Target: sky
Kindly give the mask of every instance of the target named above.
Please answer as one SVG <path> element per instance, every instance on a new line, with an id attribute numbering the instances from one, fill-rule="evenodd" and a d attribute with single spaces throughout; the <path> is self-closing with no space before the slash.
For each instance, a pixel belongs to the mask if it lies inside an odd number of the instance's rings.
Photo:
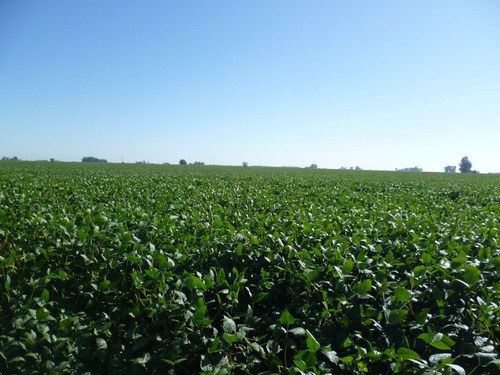
<path id="1" fill-rule="evenodd" d="M 467 155 L 474 169 L 483 173 L 500 172 L 500 2 L 496 0 L 434 0 L 404 1 L 276 0 L 228 1 L 218 0 L 156 1 L 94 0 L 78 1 L 56 0 L 1 0 L 0 11 L 0 155 L 27 160 L 79 161 L 87 155 L 118 162 L 178 163 L 180 159 L 222 165 L 308 166 L 314 163 L 321 168 L 356 167 L 373 170 L 391 170 L 417 166 L 425 171 L 442 171 L 446 165 L 457 165 Z"/>

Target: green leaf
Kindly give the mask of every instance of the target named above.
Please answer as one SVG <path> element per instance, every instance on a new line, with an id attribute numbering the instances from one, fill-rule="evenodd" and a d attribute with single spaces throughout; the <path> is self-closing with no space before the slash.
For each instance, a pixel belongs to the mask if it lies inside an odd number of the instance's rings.
<path id="1" fill-rule="evenodd" d="M 306 330 L 304 328 L 300 327 L 296 327 L 289 330 L 287 331 L 297 336 L 305 336 L 306 334 Z"/>
<path id="2" fill-rule="evenodd" d="M 479 281 L 481 273 L 481 271 L 474 266 L 470 265 L 466 265 L 465 268 L 464 281 L 471 286 Z"/>
<path id="3" fill-rule="evenodd" d="M 88 236 L 84 229 L 83 228 L 79 228 L 77 233 L 78 235 L 79 240 L 82 241 L 88 237 Z"/>
<path id="4" fill-rule="evenodd" d="M 136 273 L 131 273 L 130 275 L 133 281 L 134 285 L 136 288 L 140 288 L 142 285 L 142 280 L 139 275 L 141 275 Z"/>
<path id="5" fill-rule="evenodd" d="M 385 258 L 385 261 L 390 264 L 392 264 L 393 263 L 395 258 L 394 259 L 394 255 L 392 251 L 390 250 L 389 250 Z"/>
<path id="6" fill-rule="evenodd" d="M 342 267 L 342 273 L 345 274 L 349 274 L 351 273 L 354 266 L 354 261 L 353 263 L 352 259 L 347 259 L 344 263 Z"/>
<path id="7" fill-rule="evenodd" d="M 277 340 L 269 340 L 266 344 L 266 350 L 270 353 L 277 354 L 280 350 L 281 352 L 281 348 Z"/>
<path id="8" fill-rule="evenodd" d="M 234 343 L 238 341 L 238 337 L 237 334 L 232 334 L 224 333 L 223 336 L 229 344 Z"/>
<path id="9" fill-rule="evenodd" d="M 99 285 L 98 290 L 100 291 L 104 291 L 108 289 L 111 282 L 110 280 L 106 280 L 102 281 Z"/>
<path id="10" fill-rule="evenodd" d="M 49 300 L 49 291 L 46 289 L 44 289 L 40 297 L 41 300 L 45 302 L 48 302 Z"/>
<path id="11" fill-rule="evenodd" d="M 321 346 L 319 343 L 311 333 L 307 330 L 306 329 L 307 336 L 306 343 L 309 349 L 314 352 L 318 351 L 321 347 Z"/>
<path id="12" fill-rule="evenodd" d="M 360 296 L 364 296 L 368 294 L 370 292 L 372 284 L 372 280 L 370 279 L 366 279 L 357 284 L 357 292 Z"/>
<path id="13" fill-rule="evenodd" d="M 245 316 L 245 323 L 249 324 L 251 321 L 253 317 L 253 311 L 250 304 L 248 304 L 247 309 Z"/>
<path id="14" fill-rule="evenodd" d="M 102 350 L 106 350 L 108 346 L 106 340 L 102 338 L 98 338 L 96 339 L 97 349 Z"/>
<path id="15" fill-rule="evenodd" d="M 280 323 L 284 325 L 290 325 L 295 323 L 295 319 L 287 309 L 285 309 L 282 313 L 280 317 Z"/>
<path id="16" fill-rule="evenodd" d="M 193 324 L 199 324 L 203 322 L 206 315 L 207 309 L 207 307 L 204 302 L 202 298 L 198 298 L 197 303 L 197 307 L 192 317 L 192 320 Z"/>
<path id="17" fill-rule="evenodd" d="M 341 357 L 340 360 L 345 363 L 349 363 L 353 362 L 354 358 L 351 356 L 347 356 L 345 357 Z"/>
<path id="18" fill-rule="evenodd" d="M 220 268 L 218 272 L 216 277 L 216 281 L 221 284 L 226 280 L 226 276 L 224 268 Z"/>
<path id="19" fill-rule="evenodd" d="M 395 359 L 396 358 L 396 354 L 394 349 L 390 348 L 392 349 L 387 348 L 389 349 L 384 350 L 383 354 L 392 359 Z"/>
<path id="20" fill-rule="evenodd" d="M 442 333 L 441 340 L 441 341 L 451 348 L 452 347 L 455 345 L 455 341 L 448 336 L 443 334 Z"/>
<path id="21" fill-rule="evenodd" d="M 223 319 L 223 329 L 225 333 L 235 333 L 236 331 L 236 325 L 234 321 L 230 318 L 226 316 L 224 316 Z"/>
<path id="22" fill-rule="evenodd" d="M 432 342 L 432 338 L 434 337 L 429 337 L 429 334 L 427 333 L 423 333 L 421 334 L 417 337 L 425 342 L 425 343 L 430 344 Z"/>
<path id="23" fill-rule="evenodd" d="M 168 363 L 170 365 L 174 366 L 183 362 L 187 360 L 187 358 L 180 358 L 173 361 L 166 359 L 162 359 L 162 361 Z"/>
<path id="24" fill-rule="evenodd" d="M 409 292 L 405 289 L 401 287 L 398 287 L 395 291 L 395 296 L 397 300 L 404 303 L 409 301 L 410 300 L 410 296 Z"/>
<path id="25" fill-rule="evenodd" d="M 127 260 L 132 263 L 139 263 L 141 261 L 141 257 L 131 254 L 127 254 Z"/>
<path id="26" fill-rule="evenodd" d="M 67 329 L 72 326 L 73 320 L 71 317 L 68 317 L 60 321 L 59 326 L 62 328 Z"/>
<path id="27" fill-rule="evenodd" d="M 172 260 L 166 256 L 162 254 L 158 253 L 155 253 L 154 256 L 155 262 L 155 266 L 161 270 L 162 271 L 168 270 L 170 268 L 174 265 Z"/>
<path id="28" fill-rule="evenodd" d="M 203 281 L 207 290 L 212 289 L 214 286 L 212 279 L 208 276 L 210 275 L 205 274 L 204 276 L 203 274 Z"/>
<path id="29" fill-rule="evenodd" d="M 306 273 L 307 278 L 309 281 L 313 281 L 317 278 L 320 273 L 320 269 L 319 268 L 315 268 L 317 269 L 311 270 L 311 271 Z"/>
<path id="30" fill-rule="evenodd" d="M 11 291 L 10 290 L 11 279 L 9 275 L 6 275 L 5 281 L 4 286 L 5 284 L 5 288 L 7 291 Z"/>
<path id="31" fill-rule="evenodd" d="M 432 346 L 438 349 L 445 350 L 450 350 L 451 348 L 442 341 L 440 340 L 435 340 L 431 342 L 431 344 Z"/>
<path id="32" fill-rule="evenodd" d="M 422 261 L 425 263 L 432 263 L 433 259 L 431 255 L 428 253 L 426 252 L 422 254 Z"/>
<path id="33" fill-rule="evenodd" d="M 420 265 L 420 266 L 415 267 L 413 271 L 414 277 L 418 279 L 424 275 L 426 271 L 426 267 L 424 265 Z"/>
<path id="34" fill-rule="evenodd" d="M 336 352 L 331 350 L 321 350 L 321 353 L 327 357 L 329 361 L 335 364 L 338 364 L 339 358 Z"/>
<path id="35" fill-rule="evenodd" d="M 146 268 L 145 273 L 153 279 L 158 279 L 160 275 L 160 272 L 155 268 L 150 268 L 152 269 L 147 269 Z"/>
<path id="36" fill-rule="evenodd" d="M 23 362 L 27 361 L 25 360 L 26 359 L 20 356 L 17 356 L 9 360 L 10 363 Z"/>
<path id="37" fill-rule="evenodd" d="M 391 310 L 389 314 L 389 320 L 388 318 L 389 323 L 395 325 L 399 325 L 403 323 L 408 313 L 408 311 L 406 310 Z"/>
<path id="38" fill-rule="evenodd" d="M 307 367 L 312 369 L 313 367 L 317 362 L 317 358 L 315 352 L 312 352 L 312 351 L 308 353 L 302 358 L 304 359 L 307 366 Z"/>
<path id="39" fill-rule="evenodd" d="M 50 315 L 50 311 L 43 307 L 42 307 L 36 310 L 36 316 L 37 320 L 42 321 L 49 320 Z"/>
<path id="40" fill-rule="evenodd" d="M 492 259 L 492 263 L 495 268 L 495 272 L 500 276 L 500 257 L 496 257 Z"/>
<path id="41" fill-rule="evenodd" d="M 258 303 L 262 301 L 268 297 L 269 296 L 269 292 L 259 292 L 255 298 L 254 301 L 256 303 Z"/>
<path id="42" fill-rule="evenodd" d="M 436 366 L 445 360 L 446 360 L 452 357 L 452 354 L 450 353 L 436 353 L 438 354 L 434 354 L 429 357 L 429 361 L 432 366 Z"/>
<path id="43" fill-rule="evenodd" d="M 464 368 L 460 366 L 455 364 L 450 364 L 448 363 L 443 365 L 446 367 L 448 367 L 450 368 L 458 374 L 461 375 L 466 375 L 466 372 Z"/>
<path id="44" fill-rule="evenodd" d="M 198 289 L 205 291 L 206 289 L 206 287 L 202 280 L 198 277 L 193 275 L 191 276 L 190 276 L 187 282 L 188 286 L 191 290 Z"/>
<path id="45" fill-rule="evenodd" d="M 137 358 L 136 359 L 136 363 L 143 365 L 150 361 L 151 357 L 150 353 L 146 352 L 141 356 Z"/>
<path id="46" fill-rule="evenodd" d="M 420 356 L 414 351 L 410 349 L 403 347 L 402 347 L 397 350 L 397 354 L 399 358 L 403 360 L 414 359 L 420 359 Z"/>
<path id="47" fill-rule="evenodd" d="M 419 312 L 416 318 L 417 322 L 417 323 L 423 325 L 426 321 L 428 316 L 429 309 L 427 308 L 423 309 Z"/>
<path id="48" fill-rule="evenodd" d="M 452 263 L 454 263 L 458 265 L 462 265 L 467 262 L 467 258 L 465 252 L 463 251 L 461 251 L 458 257 L 456 257 L 452 259 Z"/>
<path id="49" fill-rule="evenodd" d="M 209 349 L 208 350 L 209 353 L 213 353 L 218 352 L 221 350 L 220 345 L 220 341 L 219 337 L 216 337 L 212 343 Z"/>
<path id="50" fill-rule="evenodd" d="M 301 371 L 306 371 L 307 369 L 307 365 L 303 360 L 299 359 L 294 359 L 294 363 L 297 368 Z"/>
<path id="51" fill-rule="evenodd" d="M 213 224 L 212 222 L 212 226 L 214 229 L 218 229 L 222 227 L 224 223 L 218 218 L 215 218 Z"/>

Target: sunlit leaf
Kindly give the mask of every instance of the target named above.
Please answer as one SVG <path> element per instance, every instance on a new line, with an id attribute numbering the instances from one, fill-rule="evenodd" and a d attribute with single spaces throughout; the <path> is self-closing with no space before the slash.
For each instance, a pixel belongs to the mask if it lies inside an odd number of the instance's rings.
<path id="1" fill-rule="evenodd" d="M 307 332 L 306 330 L 307 336 L 306 342 L 309 349 L 314 352 L 318 351 L 321 347 L 321 346 L 314 336 L 308 331 Z"/>
<path id="2" fill-rule="evenodd" d="M 280 317 L 280 323 L 284 325 L 290 325 L 295 323 L 295 319 L 286 308 L 282 313 Z"/>
<path id="3" fill-rule="evenodd" d="M 416 352 L 412 350 L 407 348 L 402 347 L 398 349 L 397 352 L 398 357 L 404 360 L 413 359 L 420 359 L 420 356 Z"/>
<path id="4" fill-rule="evenodd" d="M 223 328 L 225 333 L 235 333 L 236 331 L 236 325 L 234 321 L 230 318 L 226 316 L 224 316 L 223 319 Z"/>
<path id="5" fill-rule="evenodd" d="M 398 287 L 395 291 L 394 293 L 397 300 L 401 302 L 408 302 L 410 298 L 410 296 L 409 292 L 405 289 L 401 287 Z"/>

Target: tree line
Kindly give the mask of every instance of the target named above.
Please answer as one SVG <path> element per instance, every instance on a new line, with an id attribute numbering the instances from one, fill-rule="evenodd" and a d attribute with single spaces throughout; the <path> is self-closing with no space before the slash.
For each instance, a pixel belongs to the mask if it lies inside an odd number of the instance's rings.
<path id="1" fill-rule="evenodd" d="M 476 170 L 472 170 L 472 164 L 468 157 L 464 156 L 461 160 L 459 164 L 459 169 L 460 173 L 481 173 Z M 101 159 L 91 156 L 83 157 L 81 161 L 85 163 L 107 163 L 107 159 Z M 400 169 L 396 168 L 396 171 L 421 172 L 424 170 L 422 168 L 414 167 Z M 457 167 L 452 165 L 444 166 L 444 173 L 457 173 Z M 4 156 L 0 159 L 3 161 L 18 161 L 20 160 L 17 156 L 11 157 Z M 205 165 L 204 162 L 195 161 L 194 163 L 189 163 L 191 165 Z M 185 159 L 181 159 L 179 162 L 180 165 L 186 165 L 188 164 Z M 318 164 L 311 164 L 308 168 L 314 169 L 318 168 Z M 362 170 L 359 166 L 354 167 L 356 168 L 350 167 L 351 170 Z M 241 166 L 248 167 L 248 162 L 243 162 Z M 53 162 L 56 160 L 51 157 L 50 161 Z M 146 161 L 136 162 L 146 164 Z M 347 169 L 346 167 L 342 167 L 339 169 Z"/>
<path id="2" fill-rule="evenodd" d="M 472 170 L 472 164 L 468 157 L 464 156 L 461 160 L 459 164 L 459 169 L 460 173 L 480 173 L 480 172 L 476 170 Z M 452 166 L 450 165 L 443 168 L 446 173 L 456 173 L 456 166 Z"/>
<path id="3" fill-rule="evenodd" d="M 100 159 L 95 157 L 91 157 L 87 156 L 82 158 L 82 162 L 93 163 L 107 163 L 107 160 L 105 159 Z"/>

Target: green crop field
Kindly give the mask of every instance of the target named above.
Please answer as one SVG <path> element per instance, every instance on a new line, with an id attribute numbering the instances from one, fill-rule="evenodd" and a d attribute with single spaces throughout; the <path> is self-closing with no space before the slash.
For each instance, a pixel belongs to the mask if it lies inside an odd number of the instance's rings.
<path id="1" fill-rule="evenodd" d="M 318 170 L 277 168 L 64 163 L 0 162 L 0 373 L 5 374 L 196 374 L 284 374 L 500 374 L 500 175 L 486 175 Z"/>

